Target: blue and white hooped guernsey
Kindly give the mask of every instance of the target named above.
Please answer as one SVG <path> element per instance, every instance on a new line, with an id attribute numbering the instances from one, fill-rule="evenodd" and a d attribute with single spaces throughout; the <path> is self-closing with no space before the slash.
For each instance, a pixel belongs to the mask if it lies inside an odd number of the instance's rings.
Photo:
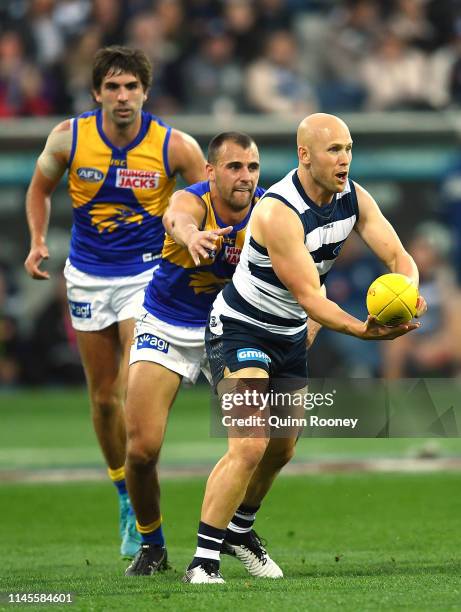
<path id="1" fill-rule="evenodd" d="M 212 314 L 242 321 L 271 333 L 289 336 L 302 332 L 306 326 L 307 316 L 305 312 L 274 272 L 267 250 L 256 242 L 252 236 L 249 223 L 240 260 L 232 280 L 219 295 L 214 303 Z M 261 199 L 257 206 L 263 206 L 266 197 L 278 199 L 297 213 L 303 225 L 306 246 L 314 261 L 322 284 L 340 252 L 342 246 L 360 216 L 354 182 L 348 181 L 343 192 L 334 195 L 330 204 L 319 207 L 305 193 L 295 168 L 280 181 L 272 186 Z"/>

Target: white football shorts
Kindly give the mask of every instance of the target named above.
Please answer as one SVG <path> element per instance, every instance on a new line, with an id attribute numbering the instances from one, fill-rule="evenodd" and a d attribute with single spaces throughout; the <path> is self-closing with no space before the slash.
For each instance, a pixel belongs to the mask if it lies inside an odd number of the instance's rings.
<path id="1" fill-rule="evenodd" d="M 117 322 L 132 318 L 135 319 L 143 302 L 145 289 L 158 265 L 137 275 L 118 277 L 102 277 L 88 274 L 77 269 L 67 259 L 64 271 L 67 287 L 67 294 L 73 327 L 80 331 L 99 331 Z"/>
<path id="2" fill-rule="evenodd" d="M 142 307 L 136 324 L 130 355 L 130 365 L 140 361 L 147 361 L 159 364 L 182 376 L 186 382 L 195 383 L 202 370 L 208 381 L 212 380 L 205 348 L 205 327 L 192 327 L 174 326 L 158 319 Z"/>

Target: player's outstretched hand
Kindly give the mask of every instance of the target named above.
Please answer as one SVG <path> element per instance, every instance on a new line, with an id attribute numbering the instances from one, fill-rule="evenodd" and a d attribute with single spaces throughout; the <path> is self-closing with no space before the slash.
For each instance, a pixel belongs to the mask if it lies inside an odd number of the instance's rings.
<path id="1" fill-rule="evenodd" d="M 46 280 L 50 278 L 49 272 L 40 269 L 40 266 L 43 260 L 49 259 L 49 254 L 48 249 L 46 245 L 41 245 L 36 247 L 32 247 L 26 260 L 25 261 L 24 265 L 27 272 L 31 278 L 39 280 Z"/>
<path id="2" fill-rule="evenodd" d="M 229 234 L 233 229 L 232 225 L 227 227 L 214 230 L 195 231 L 189 237 L 187 246 L 190 254 L 194 262 L 197 266 L 200 265 L 200 258 L 201 256 L 204 260 L 214 258 L 216 249 L 216 244 L 220 236 Z"/>
<path id="3" fill-rule="evenodd" d="M 379 324 L 373 316 L 369 315 L 364 325 L 364 329 L 361 338 L 367 340 L 392 340 L 409 332 L 420 327 L 421 323 L 407 323 L 396 326 L 387 326 Z"/>
<path id="4" fill-rule="evenodd" d="M 426 313 L 428 307 L 425 298 L 419 294 L 418 299 L 416 305 L 416 312 L 415 317 L 418 318 L 422 316 Z"/>

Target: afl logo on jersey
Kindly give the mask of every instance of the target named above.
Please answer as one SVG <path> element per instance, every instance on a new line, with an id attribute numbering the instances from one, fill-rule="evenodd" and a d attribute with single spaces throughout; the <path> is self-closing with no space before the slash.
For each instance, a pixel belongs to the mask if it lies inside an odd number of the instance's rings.
<path id="1" fill-rule="evenodd" d="M 98 182 L 102 181 L 104 177 L 104 173 L 97 169 L 88 167 L 82 167 L 77 169 L 77 174 L 79 178 L 87 182 Z"/>

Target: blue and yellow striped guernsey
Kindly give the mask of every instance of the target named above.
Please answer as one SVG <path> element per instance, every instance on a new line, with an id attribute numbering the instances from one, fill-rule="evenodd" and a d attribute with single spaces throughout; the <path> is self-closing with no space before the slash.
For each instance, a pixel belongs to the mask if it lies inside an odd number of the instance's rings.
<path id="1" fill-rule="evenodd" d="M 249 213 L 241 223 L 234 226 L 231 233 L 220 238 L 213 258 L 201 261 L 197 268 L 187 249 L 176 244 L 170 236 L 166 237 L 160 264 L 146 290 L 144 305 L 147 311 L 159 319 L 176 326 L 199 327 L 205 326 L 209 311 L 216 296 L 230 280 L 238 263 L 245 236 L 246 227 L 253 207 L 263 194 L 265 190 L 257 186 Z M 201 198 L 206 205 L 206 215 L 201 230 L 212 230 L 228 226 L 218 217 L 211 202 L 209 182 L 206 181 L 187 187 L 186 190 Z"/>
<path id="2" fill-rule="evenodd" d="M 74 266 L 83 272 L 106 277 L 135 275 L 153 266 L 153 261 L 160 257 L 164 236 L 162 217 L 176 182 L 168 167 L 168 143 L 172 129 L 150 113 L 142 112 L 141 130 L 130 144 L 122 148 L 114 147 L 102 130 L 102 110 L 96 110 L 84 114 L 72 120 L 73 140 L 69 163 L 68 188 L 73 208 L 73 223 L 69 259 Z"/>

